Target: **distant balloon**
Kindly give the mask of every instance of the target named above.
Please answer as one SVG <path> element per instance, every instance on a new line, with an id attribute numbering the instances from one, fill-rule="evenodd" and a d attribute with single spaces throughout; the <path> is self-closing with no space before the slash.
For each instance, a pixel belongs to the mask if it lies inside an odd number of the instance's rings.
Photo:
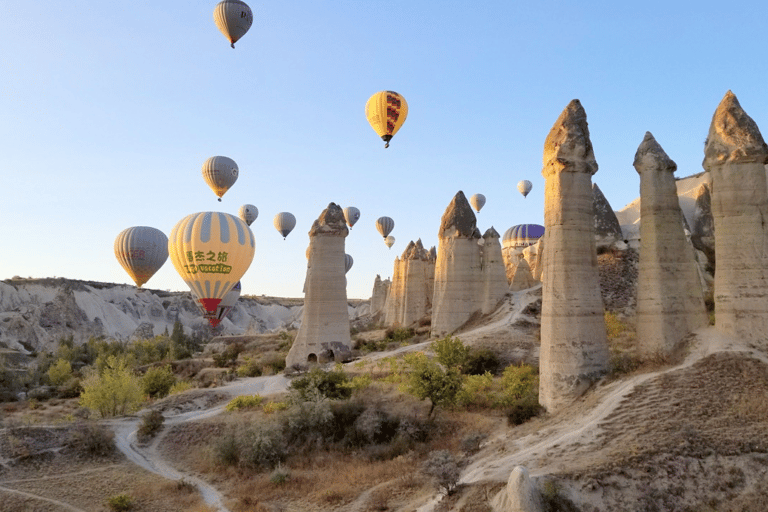
<path id="1" fill-rule="evenodd" d="M 384 216 L 377 219 L 376 224 L 377 229 L 382 236 L 386 238 L 393 229 L 394 227 L 394 220 L 389 217 Z"/>
<path id="2" fill-rule="evenodd" d="M 238 178 L 239 170 L 237 164 L 230 158 L 223 156 L 215 156 L 206 160 L 202 167 L 202 174 L 204 179 L 209 186 L 219 198 L 221 202 L 221 197 L 225 194 Z"/>
<path id="3" fill-rule="evenodd" d="M 249 204 L 245 204 L 240 207 L 238 214 L 240 218 L 249 226 L 255 221 L 258 216 L 258 210 L 256 206 Z"/>
<path id="4" fill-rule="evenodd" d="M 221 301 L 232 288 L 243 276 L 252 262 L 255 250 L 255 242 L 254 235 L 244 221 L 230 214 L 218 212 L 201 212 L 189 215 L 177 223 L 171 232 L 168 243 L 168 251 L 175 268 L 197 298 L 208 316 L 214 316 Z"/>
<path id="5" fill-rule="evenodd" d="M 354 261 L 351 255 L 347 254 L 345 254 L 345 273 L 346 273 L 352 268 Z"/>
<path id="6" fill-rule="evenodd" d="M 253 15 L 249 6 L 240 0 L 223 0 L 217 4 L 213 13 L 214 21 L 217 27 L 221 32 L 230 42 L 233 49 L 235 48 L 234 43 L 238 41 L 251 27 L 253 22 Z"/>
<path id="7" fill-rule="evenodd" d="M 391 248 L 394 244 L 396 240 L 395 237 L 391 236 L 386 236 L 384 240 L 384 241 L 388 248 L 392 249 Z"/>
<path id="8" fill-rule="evenodd" d="M 504 234 L 502 240 L 503 247 L 526 247 L 535 244 L 544 234 L 545 229 L 544 226 L 533 224 L 521 224 L 509 228 Z"/>
<path id="9" fill-rule="evenodd" d="M 156 228 L 144 226 L 139 226 L 126 229 L 119 233 L 114 243 L 114 249 L 115 255 L 121 265 L 131 277 L 139 288 L 150 279 L 162 266 L 168 258 L 168 239 L 164 233 Z"/>
<path id="10" fill-rule="evenodd" d="M 403 124 L 408 114 L 408 106 L 404 98 L 396 92 L 390 91 L 380 91 L 371 96 L 367 102 L 365 107 L 365 111 L 368 121 L 374 130 L 385 142 L 385 148 L 389 147 L 389 142 Z"/>
<path id="11" fill-rule="evenodd" d="M 216 327 L 221 321 L 223 321 L 236 304 L 241 294 L 241 283 L 239 280 L 222 300 L 217 307 L 215 315 L 211 316 L 207 315 L 207 319 L 212 327 Z"/>
<path id="12" fill-rule="evenodd" d="M 470 203 L 475 210 L 479 213 L 481 209 L 482 209 L 486 202 L 486 197 L 482 194 L 474 194 L 470 199 Z"/>
<path id="13" fill-rule="evenodd" d="M 526 180 L 522 180 L 517 184 L 517 188 L 520 193 L 526 197 L 528 195 L 532 188 L 532 184 L 530 181 Z"/>
<path id="14" fill-rule="evenodd" d="M 359 220 L 360 216 L 360 212 L 358 208 L 354 207 L 348 207 L 343 210 L 345 219 L 350 228 Z"/>
<path id="15" fill-rule="evenodd" d="M 273 223 L 275 227 L 282 235 L 285 239 L 290 232 L 294 229 L 296 223 L 296 219 L 294 215 L 288 212 L 281 212 L 276 215 L 273 220 Z"/>

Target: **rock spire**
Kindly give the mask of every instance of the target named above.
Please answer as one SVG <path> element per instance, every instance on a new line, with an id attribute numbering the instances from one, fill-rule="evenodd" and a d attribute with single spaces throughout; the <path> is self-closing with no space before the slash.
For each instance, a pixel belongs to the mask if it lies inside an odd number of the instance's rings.
<path id="1" fill-rule="evenodd" d="M 714 113 L 706 143 L 703 167 L 710 172 L 712 181 L 711 204 L 714 225 L 716 264 L 714 287 L 716 328 L 722 332 L 760 345 L 768 349 L 768 223 L 768 194 L 765 165 L 768 160 L 768 148 L 756 124 L 744 111 L 733 93 L 729 90 Z"/>
<path id="2" fill-rule="evenodd" d="M 636 153 L 633 165 L 640 176 L 641 217 L 640 230 L 641 249 L 639 261 L 637 299 L 637 337 L 640 350 L 644 355 L 669 354 L 686 335 L 708 323 L 699 274 L 693 248 L 687 240 L 683 227 L 683 215 L 680 207 L 673 173 L 677 167 L 660 146 L 651 133 L 647 132 Z"/>
<path id="3" fill-rule="evenodd" d="M 573 100 L 558 117 L 545 142 L 542 174 L 545 178 L 545 226 L 543 260 L 543 273 L 540 368 L 540 403 L 552 413 L 581 394 L 607 369 L 609 357 L 602 299 L 600 290 L 594 231 L 594 216 L 591 178 L 598 168 L 592 149 L 585 112 L 579 100 Z"/>
<path id="4" fill-rule="evenodd" d="M 508 291 L 509 287 L 502 252 L 499 233 L 492 227 L 483 234 L 483 244 L 481 248 L 482 283 L 482 298 L 481 310 L 483 314 L 487 314 L 495 310 Z"/>
<path id="5" fill-rule="evenodd" d="M 385 309 L 385 324 L 392 326 L 410 326 L 429 314 L 431 307 L 435 262 L 430 259 L 429 252 L 425 250 L 420 239 L 416 242 L 410 241 L 400 258 L 395 259 L 393 278 Z"/>

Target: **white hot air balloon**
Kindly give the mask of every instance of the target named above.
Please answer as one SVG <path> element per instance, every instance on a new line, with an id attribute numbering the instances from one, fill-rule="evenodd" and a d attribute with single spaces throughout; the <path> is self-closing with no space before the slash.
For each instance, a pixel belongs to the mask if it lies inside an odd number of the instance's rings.
<path id="1" fill-rule="evenodd" d="M 394 236 L 386 236 L 384 240 L 384 241 L 388 248 L 390 248 L 394 245 L 395 241 L 396 241 Z"/>
<path id="2" fill-rule="evenodd" d="M 532 188 L 532 184 L 530 181 L 526 180 L 522 180 L 517 184 L 517 188 L 520 193 L 525 197 L 528 195 Z"/>
<path id="3" fill-rule="evenodd" d="M 239 173 L 238 167 L 234 160 L 228 157 L 222 156 L 215 156 L 207 159 L 202 166 L 202 175 L 205 181 L 218 197 L 220 202 L 222 197 L 237 180 Z"/>
<path id="4" fill-rule="evenodd" d="M 384 216 L 377 219 L 376 224 L 377 229 L 382 236 L 386 238 L 393 229 L 394 227 L 394 220 L 389 217 Z"/>
<path id="5" fill-rule="evenodd" d="M 360 216 L 360 210 L 355 207 L 346 207 L 343 211 L 345 219 L 347 223 L 350 228 L 359 220 Z"/>
<path id="6" fill-rule="evenodd" d="M 273 220 L 273 223 L 275 227 L 281 234 L 285 239 L 288 235 L 294 228 L 296 223 L 296 219 L 294 215 L 288 212 L 281 212 L 276 215 Z"/>
<path id="7" fill-rule="evenodd" d="M 258 210 L 256 206 L 249 204 L 245 204 L 240 207 L 238 214 L 241 219 L 249 226 L 255 221 L 258 216 Z"/>
<path id="8" fill-rule="evenodd" d="M 345 273 L 346 273 L 352 268 L 354 261 L 351 255 L 347 254 L 345 254 Z"/>
<path id="9" fill-rule="evenodd" d="M 253 15 L 249 6 L 240 0 L 223 0 L 216 5 L 213 13 L 214 21 L 217 27 L 221 32 L 230 42 L 233 49 L 235 48 L 234 43 L 238 41 L 251 27 L 253 22 Z"/>
<path id="10" fill-rule="evenodd" d="M 486 202 L 486 197 L 482 194 L 475 194 L 471 196 L 471 197 L 469 202 L 475 210 L 479 213 L 481 209 L 482 209 Z"/>
<path id="11" fill-rule="evenodd" d="M 150 279 L 162 266 L 168 258 L 168 239 L 164 233 L 156 228 L 144 226 L 136 226 L 124 230 L 118 234 L 114 243 L 114 249 L 115 255 L 119 262 L 132 278 L 139 288 Z"/>

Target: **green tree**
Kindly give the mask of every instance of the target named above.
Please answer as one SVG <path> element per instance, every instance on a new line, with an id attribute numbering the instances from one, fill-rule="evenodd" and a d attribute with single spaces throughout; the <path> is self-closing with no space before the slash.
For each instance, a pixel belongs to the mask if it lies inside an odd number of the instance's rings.
<path id="1" fill-rule="evenodd" d="M 460 372 L 455 368 L 444 368 L 434 360 L 428 358 L 422 354 L 416 354 L 412 356 L 406 356 L 406 361 L 409 365 L 410 373 L 406 382 L 406 391 L 421 399 L 429 399 L 432 404 L 427 417 L 431 417 L 436 406 L 443 406 L 455 403 L 457 395 L 461 388 L 463 381 Z"/>
<path id="2" fill-rule="evenodd" d="M 435 341 L 433 345 L 433 349 L 436 354 L 438 362 L 447 368 L 454 368 L 461 370 L 469 358 L 470 351 L 470 347 L 465 346 L 459 338 L 453 338 L 447 335 L 446 337 Z"/>
<path id="3" fill-rule="evenodd" d="M 153 398 L 161 398 L 167 396 L 170 390 L 176 382 L 176 377 L 173 373 L 170 364 L 165 366 L 149 368 L 141 380 L 143 393 Z"/>
<path id="4" fill-rule="evenodd" d="M 83 389 L 80 399 L 81 405 L 99 413 L 103 417 L 111 417 L 137 411 L 143 399 L 141 379 L 134 374 L 128 364 L 126 357 L 110 355 L 106 358 L 102 371 L 93 370 L 82 383 Z"/>
<path id="5" fill-rule="evenodd" d="M 72 377 L 72 370 L 71 363 L 65 359 L 58 359 L 54 364 L 50 366 L 47 372 L 48 378 L 52 385 L 58 386 L 62 385 Z"/>

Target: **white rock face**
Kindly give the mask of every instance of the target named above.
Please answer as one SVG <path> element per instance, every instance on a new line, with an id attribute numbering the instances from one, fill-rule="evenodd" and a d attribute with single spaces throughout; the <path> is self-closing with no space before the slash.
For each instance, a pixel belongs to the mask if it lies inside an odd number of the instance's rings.
<path id="1" fill-rule="evenodd" d="M 510 291 L 518 291 L 528 289 L 535 286 L 539 283 L 534 279 L 529 266 L 527 260 L 521 259 L 514 272 L 512 281 L 509 287 Z"/>
<path id="2" fill-rule="evenodd" d="M 350 326 L 347 301 L 345 271 L 345 238 L 348 232 L 342 208 L 334 203 L 330 203 L 313 225 L 310 231 L 309 260 L 305 284 L 306 288 L 302 321 L 293 344 L 286 358 L 286 366 L 303 365 L 328 359 L 343 359 L 351 349 Z"/>
<path id="3" fill-rule="evenodd" d="M 374 282 L 370 306 L 371 315 L 376 315 L 384 312 L 384 310 L 391 285 L 391 281 L 388 279 L 382 281 L 380 275 L 377 275 Z"/>
<path id="4" fill-rule="evenodd" d="M 640 176 L 641 212 L 640 240 L 641 244 L 637 293 L 637 335 L 639 351 L 646 356 L 658 354 L 669 354 L 687 334 L 700 327 L 707 325 L 708 321 L 699 274 L 693 248 L 687 239 L 683 227 L 683 216 L 679 203 L 673 174 L 677 167 L 649 132 L 645 136 L 635 155 L 634 166 Z"/>
<path id="5" fill-rule="evenodd" d="M 704 168 L 710 172 L 712 181 L 711 202 L 715 231 L 716 266 L 714 288 L 716 328 L 726 334 L 752 341 L 766 349 L 768 345 L 768 222 L 768 188 L 766 184 L 765 164 L 768 159 L 768 149 L 756 124 L 743 110 L 732 92 L 728 91 L 713 116 L 705 148 Z"/>
<path id="6" fill-rule="evenodd" d="M 435 264 L 423 246 L 420 239 L 416 242 L 411 241 L 404 251 L 401 258 L 396 258 L 394 265 L 393 279 L 386 305 L 385 323 L 390 326 L 399 326 L 408 327 L 429 315 L 431 309 Z"/>
<path id="7" fill-rule="evenodd" d="M 482 303 L 481 310 L 483 314 L 487 314 L 493 311 L 497 308 L 499 303 L 507 293 L 509 288 L 502 252 L 499 233 L 492 227 L 487 230 L 483 236 L 483 244 L 481 248 L 482 283 Z"/>
<path id="8" fill-rule="evenodd" d="M 538 490 L 532 482 L 526 467 L 518 466 L 513 469 L 506 486 L 492 501 L 491 505 L 494 512 L 543 512 L 544 508 L 540 494 Z"/>
<path id="9" fill-rule="evenodd" d="M 597 170 L 588 130 L 585 111 L 578 100 L 573 100 L 556 121 L 545 142 L 543 175 L 546 179 L 545 192 L 545 226 L 543 258 L 543 272 L 539 401 L 551 413 L 580 395 L 607 370 L 609 355 L 597 264 L 591 177 Z"/>
<path id="10" fill-rule="evenodd" d="M 443 215 L 438 235 L 439 239 L 435 272 L 431 334 L 437 337 L 452 333 L 467 321 L 470 317 L 481 309 L 482 304 L 479 299 L 481 292 L 479 285 L 482 281 L 481 252 L 478 240 L 475 215 L 462 191 L 458 191 Z"/>

